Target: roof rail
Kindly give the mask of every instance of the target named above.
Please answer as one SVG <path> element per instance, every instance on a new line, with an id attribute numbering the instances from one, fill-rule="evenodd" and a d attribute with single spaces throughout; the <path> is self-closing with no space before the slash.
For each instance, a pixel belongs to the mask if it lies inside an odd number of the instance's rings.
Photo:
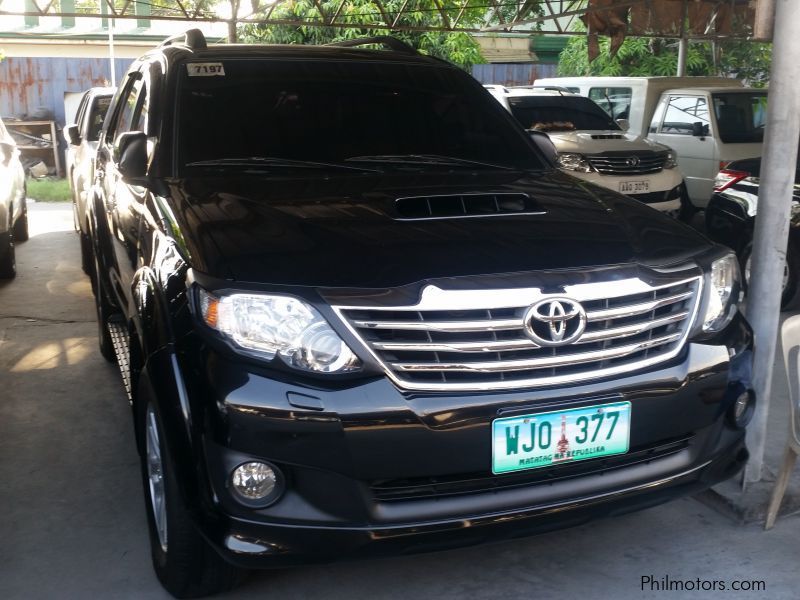
<path id="1" fill-rule="evenodd" d="M 398 39 L 390 36 L 377 36 L 373 37 L 361 38 L 330 43 L 325 45 L 331 46 L 346 47 L 356 47 L 368 45 L 381 45 L 387 49 L 407 54 L 418 55 L 418 53 L 413 47 Z"/>
<path id="2" fill-rule="evenodd" d="M 169 37 L 160 43 L 158 47 L 164 47 L 174 45 L 182 45 L 194 50 L 206 49 L 207 45 L 205 37 L 201 30 L 195 28 L 187 30 L 185 33 L 179 34 Z"/>

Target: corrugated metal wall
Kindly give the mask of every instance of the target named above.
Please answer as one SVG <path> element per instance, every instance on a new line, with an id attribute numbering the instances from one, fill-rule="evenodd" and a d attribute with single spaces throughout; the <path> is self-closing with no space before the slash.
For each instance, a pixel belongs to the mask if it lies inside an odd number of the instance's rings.
<path id="1" fill-rule="evenodd" d="M 556 76 L 557 64 L 505 63 L 475 64 L 472 69 L 472 75 L 483 84 L 496 84 L 509 86 L 518 85 L 529 85 L 534 83 L 536 79 Z"/>
<path id="2" fill-rule="evenodd" d="M 5 117 L 14 117 L 19 118 L 33 113 L 40 108 L 45 108 L 53 114 L 59 127 L 64 127 L 64 97 L 66 92 L 80 92 L 94 86 L 104 85 L 111 79 L 109 59 L 100 58 L 24 57 L 7 57 L 0 64 L 0 116 Z M 132 61 L 131 59 L 117 59 L 115 63 L 117 80 L 123 75 Z"/>

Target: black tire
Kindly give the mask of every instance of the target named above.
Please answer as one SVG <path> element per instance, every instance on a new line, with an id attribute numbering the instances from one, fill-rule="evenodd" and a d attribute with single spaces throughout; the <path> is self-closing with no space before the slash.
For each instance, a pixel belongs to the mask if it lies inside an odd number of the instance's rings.
<path id="1" fill-rule="evenodd" d="M 781 302 L 781 310 L 786 311 L 796 307 L 800 298 L 798 282 L 799 278 L 798 271 L 798 262 L 792 251 L 791 240 L 787 249 L 787 280 L 782 293 Z M 749 271 L 748 264 L 752 251 L 752 243 L 750 241 L 740 253 L 740 267 L 743 274 L 744 285 L 746 292 L 749 287 L 749 279 L 748 275 Z"/>
<path id="2" fill-rule="evenodd" d="M 97 318 L 99 347 L 101 355 L 109 362 L 116 362 L 116 355 L 113 346 L 111 335 L 108 328 L 109 319 L 113 316 L 115 312 L 99 279 L 100 269 L 97 261 L 95 257 L 94 262 L 94 286 L 96 290 L 95 297 L 96 312 Z"/>
<path id="3" fill-rule="evenodd" d="M 153 567 L 157 577 L 165 589 L 176 598 L 197 598 L 227 591 L 235 587 L 242 577 L 242 571 L 227 563 L 199 533 L 192 522 L 187 509 L 182 503 L 172 460 L 165 442 L 164 428 L 158 411 L 148 398 L 142 398 L 139 408 L 137 428 L 142 438 L 140 445 L 142 451 L 140 460 Z M 151 414 L 158 434 L 159 462 L 161 476 L 155 478 L 162 483 L 152 486 L 148 464 L 152 464 L 148 441 L 148 426 Z M 162 516 L 166 533 L 163 546 L 157 529 L 154 506 L 163 507 Z M 163 489 L 161 503 L 153 502 L 151 489 Z"/>
<path id="4" fill-rule="evenodd" d="M 15 248 L 13 234 L 10 230 L 7 234 L 3 235 L 0 239 L 4 238 L 7 240 L 4 247 L 0 247 L 0 279 L 13 279 L 16 275 Z"/>
<path id="5" fill-rule="evenodd" d="M 29 240 L 28 216 L 27 203 L 26 198 L 22 198 L 22 211 L 20 216 L 14 224 L 13 235 L 15 242 L 21 242 Z"/>

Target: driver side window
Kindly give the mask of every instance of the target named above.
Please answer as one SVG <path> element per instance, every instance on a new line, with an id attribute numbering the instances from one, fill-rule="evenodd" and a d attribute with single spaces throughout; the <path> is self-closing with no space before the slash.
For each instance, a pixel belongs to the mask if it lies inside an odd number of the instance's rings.
<path id="1" fill-rule="evenodd" d="M 143 79 L 141 77 L 130 82 L 128 87 L 124 94 L 118 114 L 112 130 L 109 133 L 109 137 L 115 145 L 121 134 L 131 131 L 146 131 L 147 123 L 147 88 Z"/>

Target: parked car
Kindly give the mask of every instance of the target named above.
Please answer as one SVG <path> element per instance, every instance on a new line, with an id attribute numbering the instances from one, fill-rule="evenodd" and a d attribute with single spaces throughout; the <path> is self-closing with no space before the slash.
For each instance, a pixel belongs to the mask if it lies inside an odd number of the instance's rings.
<path id="1" fill-rule="evenodd" d="M 630 132 L 667 145 L 675 151 L 679 166 L 685 179 L 689 199 L 696 208 L 705 208 L 713 191 L 714 178 L 722 165 L 732 161 L 760 155 L 767 108 L 767 89 L 744 88 L 741 82 L 735 79 L 716 77 L 567 77 L 536 80 L 538 85 L 559 85 L 582 94 L 602 104 L 612 118 L 624 120 Z"/>
<path id="2" fill-rule="evenodd" d="M 85 272 L 90 274 L 92 265 L 92 254 L 88 236 L 88 226 L 86 218 L 86 198 L 94 177 L 94 164 L 98 140 L 106 114 L 115 90 L 111 87 L 95 87 L 86 91 L 82 97 L 76 113 L 75 123 L 64 128 L 64 136 L 68 144 L 66 155 L 66 172 L 72 196 L 74 223 L 75 229 L 80 234 L 82 265 Z"/>
<path id="3" fill-rule="evenodd" d="M 681 214 L 682 199 L 686 198 L 682 177 L 673 152 L 668 147 L 626 132 L 594 102 L 585 97 L 560 90 L 495 86 L 484 86 L 526 129 L 547 132 L 558 152 L 558 167 L 578 178 L 627 195 L 675 217 Z"/>
<path id="4" fill-rule="evenodd" d="M 26 184 L 24 170 L 20 161 L 20 154 L 15 141 L 8 132 L 1 119 L 0 122 L 0 279 L 9 279 L 15 277 L 16 271 L 15 243 L 28 240 L 28 223 L 26 197 Z"/>
<path id="5" fill-rule="evenodd" d="M 749 284 L 754 223 L 759 200 L 760 170 L 761 158 L 753 158 L 732 162 L 720 171 L 716 179 L 714 193 L 705 212 L 705 220 L 707 233 L 710 238 L 731 248 L 737 253 L 744 276 L 745 284 Z M 785 271 L 784 275 L 782 304 L 784 309 L 795 308 L 800 298 L 798 282 L 800 281 L 800 162 L 795 170 L 795 184 L 789 241 L 787 250 Z"/>
<path id="6" fill-rule="evenodd" d="M 755 400 L 749 384 L 751 332 L 737 308 L 740 297 L 736 256 L 692 229 L 613 191 L 586 185 L 552 167 L 529 134 L 466 72 L 390 38 L 371 38 L 327 46 L 208 45 L 197 30 L 167 41 L 132 64 L 112 103 L 99 144 L 89 212 L 101 354 L 112 361 L 116 354 L 132 403 L 155 572 L 168 591 L 179 597 L 220 591 L 234 584 L 238 568 L 278 567 L 353 557 L 417 552 L 531 534 L 656 504 L 733 476 L 748 458 L 743 433 Z"/>

